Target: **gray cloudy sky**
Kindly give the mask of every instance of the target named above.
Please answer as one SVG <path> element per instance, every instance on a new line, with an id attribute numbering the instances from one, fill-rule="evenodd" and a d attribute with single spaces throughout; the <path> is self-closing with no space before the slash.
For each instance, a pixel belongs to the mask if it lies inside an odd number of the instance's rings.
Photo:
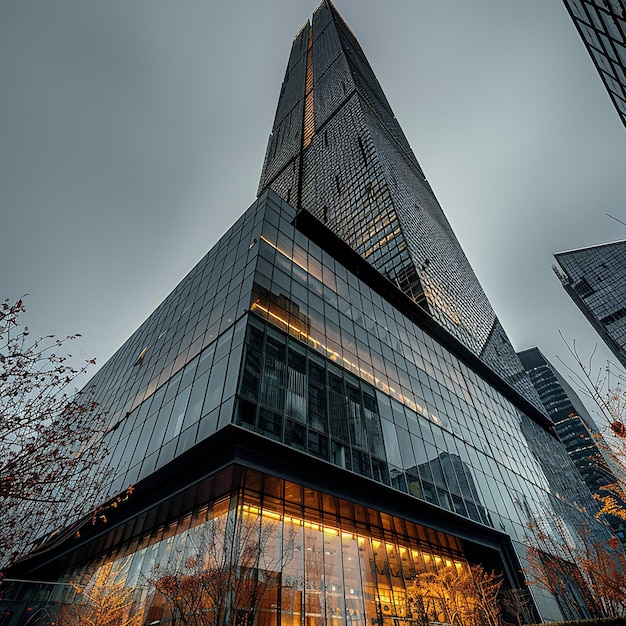
<path id="1" fill-rule="evenodd" d="M 0 296 L 14 298 L 28 292 L 28 321 L 34 334 L 81 332 L 83 337 L 77 351 L 102 365 L 253 201 L 292 38 L 316 7 L 316 0 L 106 0 L 5 0 L 0 5 Z M 577 340 L 583 355 L 599 340 L 562 289 L 551 269 L 552 252 L 626 237 L 626 228 L 606 216 L 607 212 L 626 222 L 626 134 L 561 0 L 336 0 L 336 5 L 360 41 L 427 176 L 516 349 L 538 345 L 551 360 L 567 352 L 557 331 Z M 599 364 L 607 353 L 601 346 Z"/>

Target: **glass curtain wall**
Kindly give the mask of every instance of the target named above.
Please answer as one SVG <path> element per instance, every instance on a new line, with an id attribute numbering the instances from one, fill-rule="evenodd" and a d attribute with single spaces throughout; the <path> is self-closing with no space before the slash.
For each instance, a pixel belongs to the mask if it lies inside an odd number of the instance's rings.
<path id="1" fill-rule="evenodd" d="M 243 482 L 244 486 L 229 496 L 202 507 L 103 558 L 97 563 L 75 569 L 64 577 L 48 613 L 68 602 L 84 602 L 98 592 L 132 594 L 125 610 L 138 617 L 141 624 L 247 625 L 324 626 L 340 624 L 408 624 L 412 614 L 407 606 L 406 586 L 418 573 L 449 568 L 459 570 L 468 566 L 459 541 L 453 537 L 296 484 L 247 470 Z M 434 620 L 441 618 L 434 598 L 424 598 L 424 607 Z"/>

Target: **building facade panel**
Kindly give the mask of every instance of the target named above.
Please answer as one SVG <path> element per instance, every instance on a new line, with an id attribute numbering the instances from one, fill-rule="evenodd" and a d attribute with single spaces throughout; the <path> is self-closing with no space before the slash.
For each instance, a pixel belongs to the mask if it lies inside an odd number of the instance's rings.
<path id="1" fill-rule="evenodd" d="M 608 346 L 622 365 L 626 368 L 626 241 L 618 241 L 554 254 L 559 267 L 555 269 L 566 291 Z"/>
<path id="2" fill-rule="evenodd" d="M 522 542 L 529 520 L 515 504 L 525 498 L 520 483 L 531 483 L 540 495 L 529 505 L 536 513 L 549 499 L 550 485 L 575 508 L 588 499 L 589 493 L 579 477 L 561 472 L 562 465 L 571 466 L 566 453 L 545 430 L 521 425 L 530 419 L 433 338 L 311 241 L 298 240 L 290 223 L 296 215 L 290 207 L 281 202 L 281 223 L 263 229 L 259 255 L 271 259 L 266 266 L 258 265 L 250 310 L 284 331 L 282 335 L 251 320 L 242 381 L 246 396 L 235 419 L 243 426 L 306 450 L 309 439 L 313 442 L 310 452 L 332 463 L 416 495 L 426 501 L 489 524 L 498 523 Z M 384 432 L 387 452 L 401 464 L 395 464 L 367 439 L 365 415 L 382 423 L 369 433 Z M 314 428 L 303 419 L 299 428 L 285 406 L 291 402 L 317 422 Z M 456 471 L 443 472 L 440 455 L 458 459 L 465 471 L 460 479 Z M 553 445 L 553 466 L 542 467 L 544 450 Z M 483 502 L 472 497 L 483 490 L 494 505 L 488 513 Z M 314 396 L 297 392 L 311 387 L 311 366 L 314 371 Z M 271 337 L 271 356 L 264 355 L 263 337 Z M 479 486 L 459 494 L 459 485 L 468 483 Z M 276 385 L 277 392 L 269 393 L 263 385 Z M 295 370 L 288 365 L 291 358 L 300 363 Z M 272 268 L 272 276 L 265 275 L 263 267 Z M 337 422 L 325 423 L 334 412 Z M 477 469 L 484 480 L 472 476 Z M 360 431 L 349 432 L 358 422 Z M 499 485 L 493 494 L 489 484 Z M 453 496 L 466 497 L 463 503 Z M 373 439 L 380 445 L 380 434 Z M 268 357 L 273 363 L 268 372 Z"/>
<path id="3" fill-rule="evenodd" d="M 220 241 L 200 262 L 88 384 L 88 389 L 98 401 L 98 409 L 105 417 L 107 425 L 102 445 L 106 452 L 98 462 L 107 479 L 102 486 L 102 500 L 110 497 L 152 473 L 230 420 L 225 408 L 220 415 L 220 408 L 228 399 L 232 410 L 245 328 L 242 318 L 249 304 L 254 272 L 257 260 L 253 244 L 261 235 L 263 210 L 245 213 Z M 73 512 L 74 517 L 84 511 L 80 508 Z"/>
<path id="4" fill-rule="evenodd" d="M 623 124 L 626 125 L 626 3 L 622 0 L 564 0 L 568 11 L 596 67 Z"/>

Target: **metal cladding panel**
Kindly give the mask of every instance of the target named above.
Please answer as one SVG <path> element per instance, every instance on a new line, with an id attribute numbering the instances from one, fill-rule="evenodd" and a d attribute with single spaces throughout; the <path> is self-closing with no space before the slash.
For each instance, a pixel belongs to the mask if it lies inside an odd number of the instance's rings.
<path id="1" fill-rule="evenodd" d="M 321 76 L 340 54 L 343 54 L 343 48 L 334 23 L 330 18 L 330 11 L 326 10 L 315 14 L 313 18 L 313 39 L 315 71 L 315 76 Z"/>
<path id="2" fill-rule="evenodd" d="M 390 134 L 398 143 L 406 153 L 407 157 L 413 161 L 415 165 L 419 166 L 407 140 L 395 117 L 381 86 L 354 35 L 342 18 L 335 11 L 336 25 L 350 69 L 357 89 L 374 114 L 378 116 Z"/>
<path id="3" fill-rule="evenodd" d="M 402 153 L 374 116 L 364 106 L 363 114 L 394 206 L 411 256 L 420 276 L 424 276 L 424 287 L 427 300 L 438 312 L 432 314 L 452 332 L 476 351 L 480 350 L 488 335 L 495 316 L 454 234 L 429 186 Z M 466 298 L 474 305 L 469 311 Z"/>
<path id="4" fill-rule="evenodd" d="M 270 187 L 274 192 L 287 202 L 295 206 L 297 202 L 298 191 L 300 176 L 300 170 L 302 157 L 298 154 L 280 172 L 272 181 Z"/>
<path id="5" fill-rule="evenodd" d="M 295 66 L 306 53 L 306 49 L 308 38 L 308 34 L 310 27 L 310 23 L 307 21 L 294 39 L 291 50 L 287 68 L 288 72 L 292 71 Z"/>
<path id="6" fill-rule="evenodd" d="M 359 99 L 356 93 L 327 124 L 323 133 L 316 135 L 304 156 L 302 206 L 330 228 L 383 274 L 393 279 L 394 269 L 409 261 L 408 251 L 399 228 L 399 224 L 381 167 L 368 130 L 364 123 Z M 405 260 L 401 263 L 395 262 L 400 258 Z"/>
<path id="7" fill-rule="evenodd" d="M 259 191 L 266 187 L 276 177 L 291 164 L 293 160 L 299 157 L 302 138 L 302 120 L 304 103 L 301 98 L 283 119 L 281 123 L 270 136 L 267 148 L 263 173 L 263 177 L 260 182 Z"/>
<path id="8" fill-rule="evenodd" d="M 323 72 L 317 73 L 317 62 L 318 56 L 314 50 L 313 62 L 316 68 L 315 79 L 315 102 L 314 107 L 315 127 L 324 133 L 323 125 L 331 117 L 336 114 L 342 104 L 355 91 L 355 85 L 345 55 L 341 54 L 335 58 L 333 62 L 325 68 Z"/>
<path id="9" fill-rule="evenodd" d="M 274 123 L 274 130 L 280 125 L 283 120 L 304 97 L 304 90 L 306 71 L 306 56 L 301 56 L 286 73 L 281 89 L 281 94 Z"/>
<path id="10" fill-rule="evenodd" d="M 333 17 L 334 17 L 332 9 L 326 2 L 322 2 L 314 12 L 312 22 L 313 20 L 314 34 L 316 38 L 327 26 L 333 22 Z"/>
<path id="11" fill-rule="evenodd" d="M 389 115 L 393 118 L 393 112 L 371 67 L 367 60 L 361 47 L 354 35 L 345 22 L 338 13 L 334 11 L 334 23 L 342 45 L 343 51 L 347 58 L 351 67 L 352 73 L 361 77 L 361 86 L 367 93 L 372 95 L 376 101 L 375 109 Z"/>

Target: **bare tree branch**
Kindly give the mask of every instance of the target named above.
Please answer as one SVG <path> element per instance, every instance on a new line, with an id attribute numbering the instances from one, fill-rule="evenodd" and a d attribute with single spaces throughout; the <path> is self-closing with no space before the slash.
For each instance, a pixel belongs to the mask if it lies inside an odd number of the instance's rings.
<path id="1" fill-rule="evenodd" d="M 89 471 L 95 458 L 103 453 L 100 444 L 104 428 L 97 404 L 88 391 L 78 392 L 75 386 L 95 360 L 89 360 L 78 366 L 74 365 L 70 355 L 61 353 L 78 335 L 57 338 L 53 335 L 31 340 L 29 329 L 21 324 L 20 316 L 25 312 L 24 297 L 15 302 L 6 299 L 0 305 L 0 504 L 2 511 L 0 518 L 0 568 L 5 567 L 27 550 L 30 542 L 65 511 L 78 496 L 84 497 L 97 488 L 96 481 Z"/>

